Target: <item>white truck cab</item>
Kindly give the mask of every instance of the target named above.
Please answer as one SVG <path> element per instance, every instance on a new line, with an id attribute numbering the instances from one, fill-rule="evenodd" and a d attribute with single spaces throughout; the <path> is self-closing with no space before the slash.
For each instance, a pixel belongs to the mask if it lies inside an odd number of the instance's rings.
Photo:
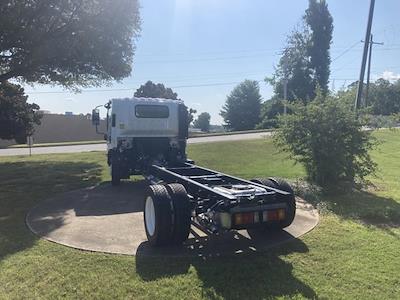
<path id="1" fill-rule="evenodd" d="M 125 140 L 131 140 L 138 137 L 157 138 L 161 137 L 172 138 L 177 138 L 179 135 L 179 107 L 184 104 L 182 101 L 152 98 L 126 98 L 124 99 L 112 99 L 111 104 L 110 125 L 108 129 L 108 147 L 112 149 L 117 147 L 118 141 Z"/>
<path id="2" fill-rule="evenodd" d="M 135 98 L 113 99 L 105 106 L 108 110 L 107 115 L 107 134 L 106 134 L 108 154 L 108 163 L 111 169 L 112 183 L 116 186 L 122 178 L 129 178 L 130 175 L 141 174 L 145 174 L 148 167 L 154 163 L 170 166 L 178 162 L 182 162 L 186 160 L 186 142 L 188 135 L 188 116 L 187 109 L 183 102 L 179 100 L 164 99 L 156 98 Z M 96 120 L 97 116 L 93 115 L 92 120 Z"/>

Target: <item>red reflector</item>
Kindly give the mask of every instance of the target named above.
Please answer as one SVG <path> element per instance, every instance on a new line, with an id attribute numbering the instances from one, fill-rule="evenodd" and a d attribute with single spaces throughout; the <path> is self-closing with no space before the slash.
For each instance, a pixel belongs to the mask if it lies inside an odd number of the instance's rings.
<path id="1" fill-rule="evenodd" d="M 252 212 L 250 213 L 243 213 L 242 217 L 243 219 L 243 223 L 248 224 L 253 223 L 254 221 L 254 213 Z"/>
<path id="2" fill-rule="evenodd" d="M 239 213 L 235 214 L 234 219 L 235 224 L 238 225 L 246 224 L 250 224 L 254 223 L 254 214 L 253 212 L 249 212 L 247 213 Z"/>
<path id="3" fill-rule="evenodd" d="M 267 214 L 268 221 L 273 221 L 278 220 L 278 215 L 277 211 L 268 211 Z"/>

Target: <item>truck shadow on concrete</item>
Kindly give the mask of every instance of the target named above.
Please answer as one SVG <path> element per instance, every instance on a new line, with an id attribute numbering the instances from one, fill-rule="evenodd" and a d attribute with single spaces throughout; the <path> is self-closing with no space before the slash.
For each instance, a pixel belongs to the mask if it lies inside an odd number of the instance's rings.
<path id="1" fill-rule="evenodd" d="M 292 264 L 284 260 L 280 256 L 296 253 L 308 253 L 308 248 L 301 240 L 297 239 L 266 251 L 259 251 L 248 239 L 239 235 L 235 238 L 240 240 L 244 250 L 247 243 L 247 250 L 239 251 L 232 249 L 231 253 L 222 255 L 205 255 L 201 248 L 192 250 L 198 252 L 200 256 L 186 257 L 164 257 L 148 255 L 145 244 L 139 247 L 136 257 L 136 271 L 143 280 L 151 281 L 163 278 L 170 278 L 177 277 L 182 274 L 193 274 L 194 280 L 193 284 L 201 288 L 202 296 L 206 298 L 247 299 L 260 299 L 283 296 L 298 295 L 308 298 L 316 298 L 317 296 L 313 289 L 294 275 Z M 200 282 L 196 281 L 198 277 Z"/>
<path id="2" fill-rule="evenodd" d="M 143 201 L 147 185 L 144 180 L 125 182 L 117 187 L 111 187 L 111 182 L 101 182 L 95 185 L 85 188 L 69 191 L 62 194 L 57 194 L 41 202 L 27 213 L 26 219 L 28 227 L 39 236 L 47 236 L 64 225 L 66 222 L 71 222 L 71 216 L 82 217 L 95 216 L 104 216 L 140 212 L 143 210 Z"/>
<path id="3" fill-rule="evenodd" d="M 145 180 L 137 180 L 133 181 L 127 181 L 123 182 L 118 186 L 112 187 L 110 182 L 104 182 L 94 187 L 92 187 L 80 192 L 78 196 L 81 200 L 73 207 L 77 216 L 101 216 L 119 214 L 141 212 L 143 211 L 143 205 L 148 186 L 148 182 Z"/>
<path id="4" fill-rule="evenodd" d="M 96 184 L 100 182 L 102 166 L 96 163 L 69 161 L 57 161 L 33 160 L 22 158 L 17 161 L 5 162 L 0 163 L 0 239 L 2 243 L 0 247 L 0 261 L 5 257 L 26 249 L 31 247 L 39 237 L 33 234 L 28 230 L 24 221 L 27 213 L 34 207 L 51 196 L 64 193 L 69 190 L 81 188 L 85 186 Z M 51 230 L 61 226 L 65 223 L 61 214 L 54 217 Z"/>

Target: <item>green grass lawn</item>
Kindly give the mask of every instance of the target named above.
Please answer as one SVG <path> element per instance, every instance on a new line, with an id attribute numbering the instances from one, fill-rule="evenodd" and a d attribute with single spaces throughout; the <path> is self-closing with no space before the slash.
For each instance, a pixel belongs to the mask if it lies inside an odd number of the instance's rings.
<path id="1" fill-rule="evenodd" d="M 0 299 L 31 298 L 107 298 L 192 299 L 205 298 L 220 299 L 302 298 L 399 299 L 400 292 L 400 131 L 381 131 L 375 134 L 382 143 L 372 154 L 380 169 L 378 177 L 372 179 L 376 187 L 365 191 L 331 195 L 320 195 L 313 200 L 321 210 L 322 217 L 318 227 L 302 238 L 262 253 L 208 259 L 192 258 L 147 258 L 84 252 L 39 239 L 26 228 L 24 221 L 25 214 L 32 206 L 56 193 L 96 184 L 109 179 L 103 152 L 57 155 L 42 155 L 0 158 Z M 189 145 L 189 154 L 198 164 L 247 178 L 266 176 L 282 176 L 293 180 L 304 176 L 303 168 L 286 160 L 284 154 L 278 152 L 269 139 L 250 141 Z"/>

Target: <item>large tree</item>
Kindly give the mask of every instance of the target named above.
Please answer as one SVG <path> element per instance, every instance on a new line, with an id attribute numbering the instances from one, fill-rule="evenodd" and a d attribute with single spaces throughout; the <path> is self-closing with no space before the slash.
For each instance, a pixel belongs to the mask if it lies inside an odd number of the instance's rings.
<path id="1" fill-rule="evenodd" d="M 287 80 L 287 100 L 292 101 L 300 100 L 306 103 L 315 97 L 315 85 L 313 81 L 313 71 L 310 67 L 310 60 L 308 55 L 309 33 L 308 29 L 304 27 L 294 29 L 287 39 L 287 44 L 284 49 L 281 57 L 272 78 L 267 78 L 266 81 L 272 85 L 274 90 L 275 96 L 280 99 L 284 99 L 284 81 Z"/>
<path id="2" fill-rule="evenodd" d="M 261 97 L 259 89 L 259 85 L 257 81 L 247 80 L 236 86 L 227 98 L 226 102 L 220 114 L 224 118 L 227 128 L 231 130 L 247 130 L 254 129 L 260 119 L 261 101 Z"/>
<path id="3" fill-rule="evenodd" d="M 273 85 L 275 94 L 278 98 L 283 99 L 283 88 L 285 80 L 287 80 L 287 97 L 289 101 L 301 100 L 306 103 L 312 100 L 315 96 L 315 91 L 318 86 L 325 96 L 328 91 L 328 83 L 330 72 L 330 64 L 331 60 L 329 51 L 332 38 L 333 24 L 333 19 L 329 12 L 327 4 L 325 0 L 309 0 L 309 5 L 303 17 L 303 23 L 290 34 L 287 39 L 287 44 L 284 48 L 283 52 L 272 78 L 267 78 L 267 82 Z"/>
<path id="4" fill-rule="evenodd" d="M 210 119 L 211 117 L 209 113 L 205 112 L 204 112 L 200 114 L 194 122 L 194 127 L 197 128 L 201 129 L 201 131 L 206 132 L 208 132 L 210 128 Z"/>
<path id="5" fill-rule="evenodd" d="M 0 139 L 16 139 L 17 142 L 21 143 L 25 142 L 26 136 L 32 135 L 34 131 L 34 125 L 40 123 L 41 114 L 38 112 L 39 106 L 35 104 L 31 104 L 27 103 L 27 97 L 24 93 L 24 89 L 19 85 L 3 82 L 0 85 Z"/>
<path id="6" fill-rule="evenodd" d="M 140 28 L 139 5 L 137 0 L 56 0 L 52 1 L 38 0 L 1 0 L 0 5 L 0 83 L 13 78 L 29 83 L 58 84 L 68 88 L 76 88 L 86 86 L 95 86 L 115 80 L 120 80 L 128 76 L 131 72 L 135 44 Z"/>
<path id="7" fill-rule="evenodd" d="M 145 84 L 140 86 L 133 95 L 136 97 L 159 98 L 178 100 L 178 95 L 170 88 L 166 88 L 163 83 L 162 85 L 161 83 L 156 84 L 149 80 Z"/>
<path id="8" fill-rule="evenodd" d="M 328 9 L 328 6 L 325 0 L 309 0 L 309 6 L 305 13 L 304 19 L 311 32 L 310 41 L 308 44 L 308 52 L 310 59 L 310 67 L 314 72 L 313 76 L 314 78 L 314 84 L 319 86 L 324 95 L 328 92 L 328 84 L 330 73 L 330 65 L 331 61 L 330 54 L 330 47 L 332 38 L 333 26 L 333 19 Z"/>

